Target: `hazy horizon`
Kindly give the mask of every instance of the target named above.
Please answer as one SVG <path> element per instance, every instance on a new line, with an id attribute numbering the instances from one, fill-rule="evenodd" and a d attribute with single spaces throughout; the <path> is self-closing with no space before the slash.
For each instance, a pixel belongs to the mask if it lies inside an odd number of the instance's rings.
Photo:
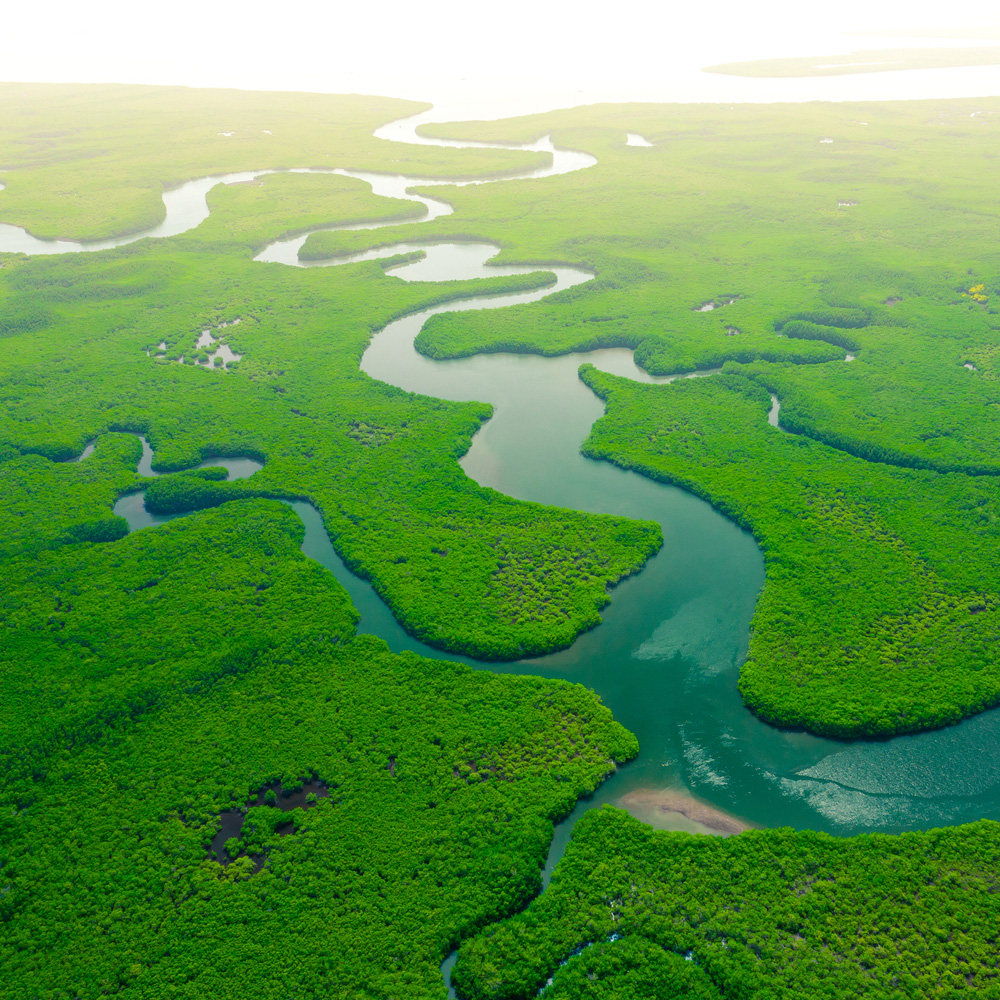
<path id="1" fill-rule="evenodd" d="M 600 101 L 750 102 L 992 96 L 1000 93 L 1000 66 L 859 74 L 815 79 L 747 79 L 703 73 L 702 66 L 731 60 L 843 53 L 865 48 L 926 47 L 935 43 L 927 37 L 872 35 L 862 33 L 980 26 L 987 44 L 1000 22 L 994 5 L 977 0 L 952 17 L 930 2 L 908 4 L 902 21 L 898 5 L 847 1 L 830 14 L 783 0 L 773 0 L 753 7 L 726 0 L 678 12 L 628 0 L 615 6 L 615 20 L 594 17 L 563 4 L 538 5 L 519 0 L 470 14 L 468 4 L 439 0 L 420 6 L 396 2 L 365 8 L 325 5 L 309 0 L 276 17 L 273 7 L 208 4 L 181 0 L 164 13 L 115 0 L 99 0 L 84 7 L 59 1 L 10 11 L 4 16 L 10 44 L 1 75 L 9 82 L 104 82 L 372 94 L 430 101 L 443 116 L 499 117 Z M 971 40 L 943 39 L 942 45 L 969 45 Z"/>

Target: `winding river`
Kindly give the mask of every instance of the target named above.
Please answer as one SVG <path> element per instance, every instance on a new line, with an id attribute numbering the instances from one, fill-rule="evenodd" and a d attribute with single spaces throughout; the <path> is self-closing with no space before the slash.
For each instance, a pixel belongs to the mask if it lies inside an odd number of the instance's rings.
<path id="1" fill-rule="evenodd" d="M 489 668 L 566 677 L 596 689 L 621 722 L 638 735 L 642 754 L 578 807 L 575 815 L 604 801 L 624 806 L 643 820 L 678 830 L 733 832 L 741 820 L 752 825 L 807 827 L 845 834 L 875 829 L 893 831 L 953 823 L 995 813 L 1000 802 L 1000 712 L 987 713 L 947 730 L 888 741 L 847 743 L 773 729 L 745 710 L 735 685 L 745 653 L 750 619 L 764 578 L 762 558 L 752 538 L 692 495 L 581 455 L 578 448 L 604 407 L 576 376 L 581 362 L 644 382 L 667 382 L 677 377 L 654 378 L 636 367 L 630 350 L 604 350 L 552 358 L 523 355 L 485 355 L 442 363 L 420 356 L 411 345 L 425 322 L 437 312 L 503 307 L 535 301 L 590 278 L 585 271 L 555 267 L 556 288 L 449 303 L 405 317 L 377 332 L 361 363 L 367 374 L 407 389 L 449 399 L 481 399 L 494 404 L 494 416 L 474 438 L 462 467 L 476 481 L 518 498 L 579 509 L 653 520 L 661 524 L 666 544 L 643 571 L 617 587 L 601 627 L 580 637 L 570 649 L 524 663 Z M 426 259 L 392 270 L 402 280 L 440 280 L 530 270 L 487 265 L 496 248 L 481 243 L 428 246 Z M 558 829 L 549 864 L 560 855 L 576 816 Z M 404 252 L 415 243 L 380 248 L 378 256 Z M 973 775 L 967 767 L 969 753 L 980 763 Z M 334 264 L 348 264 L 366 254 L 336 259 Z M 396 648 L 419 648 L 406 637 Z M 777 427 L 777 399 L 769 420 Z"/>
<path id="2" fill-rule="evenodd" d="M 590 271 L 552 266 L 557 283 L 544 289 L 446 303 L 399 319 L 375 334 L 361 366 L 373 378 L 441 398 L 492 402 L 495 414 L 476 436 L 461 465 L 474 480 L 512 496 L 575 509 L 654 520 L 662 526 L 665 545 L 640 573 L 617 586 L 601 626 L 585 634 L 568 650 L 524 662 L 486 666 L 427 647 L 405 633 L 367 583 L 352 575 L 334 552 L 315 509 L 299 500 L 291 503 L 306 527 L 303 551 L 326 566 L 344 584 L 361 614 L 359 630 L 381 636 L 391 648 L 467 662 L 486 669 L 568 678 L 596 690 L 617 718 L 640 738 L 640 758 L 619 771 L 557 828 L 547 870 L 560 855 L 579 813 L 607 801 L 656 826 L 700 832 L 733 832 L 746 825 L 810 828 L 845 834 L 871 830 L 897 831 L 957 823 L 1000 814 L 1000 711 L 987 712 L 946 730 L 876 742 L 842 742 L 767 727 L 743 707 L 736 689 L 737 672 L 746 653 L 749 624 L 765 572 L 754 539 L 688 493 L 580 455 L 579 446 L 604 406 L 576 377 L 582 361 L 637 380 L 667 382 L 639 370 L 628 350 L 602 350 L 550 359 L 524 355 L 489 355 L 444 362 L 424 358 L 411 345 L 425 322 L 436 313 L 525 305 L 592 278 Z M 482 243 L 430 243 L 417 240 L 308 265 L 341 266 L 416 249 L 427 252 L 422 259 L 391 270 L 402 281 L 460 280 L 538 270 L 534 267 L 488 264 L 499 247 Z M 50 253 L 114 246 L 147 236 L 176 235 L 208 217 L 205 195 L 213 184 L 247 180 L 268 170 L 198 180 L 164 195 L 168 218 L 157 229 L 126 239 L 86 245 L 38 241 L 13 227 L 0 226 L 0 248 Z M 447 202 L 408 192 L 423 179 L 336 170 L 371 183 L 374 192 L 421 202 L 428 212 L 411 227 L 452 211 Z M 585 154 L 555 149 L 548 137 L 527 148 L 549 150 L 553 163 L 521 178 L 493 178 L 515 184 L 587 167 L 596 162 Z M 305 236 L 269 245 L 256 260 L 278 266 L 303 266 L 297 256 Z M 146 513 L 139 493 L 121 499 L 115 508 L 135 529 L 169 520 Z M 388 125 L 375 134 L 402 141 L 419 141 L 412 127 L 427 116 Z M 251 475 L 259 465 L 248 460 L 222 459 L 232 478 Z M 146 444 L 139 472 L 152 475 L 151 455 Z M 327 228 L 375 229 L 395 222 Z M 778 400 L 769 419 L 777 428 Z"/>

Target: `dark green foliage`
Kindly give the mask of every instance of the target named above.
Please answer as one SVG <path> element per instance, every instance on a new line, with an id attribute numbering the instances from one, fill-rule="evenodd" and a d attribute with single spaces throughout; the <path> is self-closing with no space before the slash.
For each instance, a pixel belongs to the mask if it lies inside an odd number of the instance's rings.
<path id="1" fill-rule="evenodd" d="M 871 835 L 842 839 L 823 834 L 785 830 L 751 831 L 726 839 L 656 831 L 606 806 L 582 817 L 545 893 L 521 914 L 463 944 L 453 978 L 464 1000 L 529 1000 L 552 975 L 556 980 L 543 997 L 723 997 L 729 1000 L 871 997 L 934 1000 L 970 993 L 987 998 L 1000 995 L 995 929 L 1000 916 L 997 870 L 1000 863 L 1000 826 L 991 822 L 899 836 Z M 697 967 L 685 977 L 679 973 L 676 955 L 690 953 Z M 605 942 L 613 934 L 620 938 L 612 944 L 596 943 L 559 970 L 559 962 L 590 942 Z"/>
<path id="2" fill-rule="evenodd" d="M 502 349 L 554 354 L 600 346 L 633 346 L 639 364 L 656 375 L 714 367 L 728 360 L 750 363 L 782 401 L 782 415 L 804 434 L 868 455 L 901 456 L 912 466 L 1000 473 L 1000 392 L 996 362 L 1000 299 L 995 251 L 998 205 L 993 165 L 1000 115 L 995 98 L 969 100 L 875 104 L 694 106 L 610 105 L 569 110 L 503 122 L 451 124 L 436 134 L 499 141 L 527 140 L 553 130 L 557 141 L 597 156 L 599 165 L 546 184 L 459 188 L 448 192 L 458 211 L 425 227 L 439 235 L 469 231 L 474 219 L 482 236 L 503 244 L 502 261 L 558 259 L 596 269 L 598 279 L 536 305 L 463 317 L 436 316 L 425 332 L 422 349 L 436 357 Z M 816 341 L 774 335 L 789 318 L 840 329 L 841 335 Z M 638 132 L 657 145 L 649 150 L 624 146 L 624 131 Z M 813 363 L 844 359 L 836 344 L 858 355 L 850 365 Z M 983 283 L 986 302 L 975 301 L 967 292 Z M 350 234 L 340 234 L 342 248 L 355 246 Z M 710 312 L 694 311 L 706 301 L 719 305 Z"/>
<path id="3" fill-rule="evenodd" d="M 13 820 L 5 842 L 0 881 L 9 909 L 0 942 L 6 997 L 34 997 L 42 990 L 69 990 L 94 996 L 111 985 L 134 996 L 286 997 L 292 988 L 304 996 L 434 996 L 441 991 L 438 964 L 458 937 L 524 905 L 534 893 L 554 820 L 613 766 L 609 754 L 634 752 L 590 693 L 570 685 L 472 672 L 468 667 L 392 656 L 377 642 L 358 641 L 339 649 L 313 645 L 261 655 L 250 668 L 138 717 L 108 720 L 101 741 L 64 750 L 48 760 L 45 778 L 11 788 L 3 809 Z M 292 833 L 281 834 L 267 807 L 251 811 L 254 834 L 226 868 L 206 858 L 205 844 L 215 831 L 215 816 L 273 776 L 302 777 L 312 771 L 329 784 L 333 794 L 302 814 Z M 266 865 L 256 874 L 246 850 L 266 852 Z"/>
<path id="4" fill-rule="evenodd" d="M 130 716 L 166 692 L 227 674 L 248 649 L 268 648 L 289 620 L 295 619 L 303 643 L 309 640 L 306 625 L 326 642 L 351 636 L 356 615 L 339 586 L 325 571 L 296 552 L 302 525 L 285 505 L 253 500 L 202 516 L 193 524 L 177 523 L 107 544 L 73 547 L 6 561 L 0 608 L 0 700 L 6 707 L 0 763 L 6 773 L 36 763 L 43 748 L 89 741 L 126 705 Z M 227 557 L 212 560 L 211 548 Z M 206 588 L 212 598 L 195 596 Z M 212 548 L 199 546 L 211 538 Z"/>
<path id="5" fill-rule="evenodd" d="M 567 644 L 607 600 L 607 584 L 636 569 L 660 544 L 656 527 L 520 503 L 470 483 L 456 463 L 490 408 L 425 399 L 373 382 L 357 370 L 372 331 L 396 316 L 450 297 L 545 285 L 546 272 L 476 283 L 408 287 L 373 264 L 322 272 L 253 264 L 249 250 L 298 224 L 355 218 L 356 187 L 308 181 L 215 193 L 216 224 L 170 242 L 136 244 L 110 253 L 4 262 L 0 292 L 8 316 L 46 308 L 47 325 L 8 336 L 0 360 L 0 523 L 4 562 L 0 585 L 0 964 L 6 997 L 129 995 L 152 997 L 423 997 L 441 992 L 438 963 L 463 935 L 522 906 L 535 894 L 553 823 L 638 747 L 594 696 L 579 686 L 477 672 L 461 665 L 393 655 L 376 639 L 352 637 L 356 614 L 332 577 L 298 553 L 302 526 L 286 506 L 251 496 L 302 496 L 317 504 L 346 559 L 377 585 L 410 628 L 440 643 L 499 656 Z M 274 811 L 254 806 L 226 867 L 207 857 L 221 815 L 273 780 L 290 789 L 313 775 L 332 791 L 284 825 Z M 267 465 L 251 479 L 228 483 L 216 468 L 140 480 L 138 432 L 149 436 L 161 471 L 183 470 L 214 456 L 253 455 Z M 116 498 L 140 488 L 163 511 L 218 506 L 131 536 L 110 510 Z M 198 369 L 196 341 L 204 329 L 217 330 L 244 360 L 228 372 Z M 135 225 L 142 197 L 117 189 L 122 211 L 111 227 Z M 25 206 L 27 185 L 9 186 L 4 204 Z M 52 460 L 76 457 L 91 437 L 98 448 L 82 462 Z M 62 168 L 77 183 L 90 164 Z"/>
<path id="6" fill-rule="evenodd" d="M 379 640 L 352 637 L 355 614 L 338 583 L 298 551 L 302 526 L 285 504 L 256 500 L 235 502 L 106 544 L 64 546 L 32 558 L 8 558 L 0 587 L 0 702 L 4 707 L 0 744 L 0 954 L 5 997 L 116 992 L 139 996 L 286 997 L 291 986 L 302 996 L 428 996 L 440 990 L 438 963 L 460 936 L 525 904 L 536 891 L 552 825 L 637 745 L 588 691 L 576 685 L 474 671 L 463 665 L 390 654 Z M 206 855 L 219 815 L 273 780 L 292 791 L 313 774 L 332 792 L 291 816 L 265 807 L 251 809 L 237 859 L 223 867 Z M 37 495 L 59 522 L 60 492 Z M 76 473 L 106 450 L 104 439 Z"/>
<path id="7" fill-rule="evenodd" d="M 124 538 L 128 533 L 128 524 L 121 518 L 111 518 L 103 517 L 92 521 L 76 524 L 69 528 L 64 538 L 67 543 L 89 542 L 96 543 L 115 541 Z"/>
<path id="8" fill-rule="evenodd" d="M 535 896 L 553 822 L 638 748 L 584 688 L 392 654 L 377 640 L 352 635 L 356 614 L 333 579 L 299 554 L 300 523 L 270 496 L 314 502 L 345 561 L 373 584 L 408 630 L 438 645 L 501 659 L 563 646 L 598 619 L 610 586 L 658 549 L 657 527 L 519 502 L 473 484 L 456 463 L 491 409 L 411 395 L 362 376 L 357 365 L 374 329 L 443 299 L 545 285 L 545 272 L 484 282 L 404 285 L 375 262 L 322 271 L 252 263 L 263 242 L 313 226 L 411 213 L 341 178 L 276 178 L 211 194 L 214 216 L 196 232 L 99 254 L 2 261 L 0 383 L 0 963 L 6 997 L 440 997 L 439 960 L 470 934 L 454 979 L 469 997 L 532 996 L 553 975 L 552 997 L 803 997 L 996 995 L 997 831 L 992 823 L 927 834 L 841 840 L 779 830 L 720 841 L 655 833 L 614 812 L 586 818 L 548 890 L 517 919 L 487 929 Z M 655 389 L 587 371 L 585 381 L 609 403 L 586 452 L 694 490 L 758 536 L 769 566 L 740 689 L 764 719 L 841 735 L 888 734 L 952 722 L 1000 698 L 997 485 L 966 473 L 1000 471 L 994 118 L 970 118 L 980 101 L 869 108 L 593 108 L 478 128 L 525 138 L 556 128 L 557 141 L 596 152 L 600 166 L 560 179 L 449 190 L 457 212 L 421 228 L 421 237 L 498 239 L 508 261 L 569 261 L 594 268 L 596 280 L 528 308 L 437 318 L 420 342 L 429 355 L 627 345 L 652 373 L 729 365 L 722 376 Z M 53 235 L 133 232 L 159 219 L 161 187 L 207 172 L 290 163 L 396 169 L 427 176 L 520 168 L 537 154 L 398 148 L 367 136 L 373 124 L 415 107 L 379 99 L 8 86 L 0 96 L 5 218 Z M 225 867 L 208 856 L 221 816 L 276 780 L 287 788 L 315 776 L 332 792 L 285 825 L 277 810 L 253 804 Z M 160 511 L 217 507 L 126 538 L 112 502 L 137 487 L 138 432 L 150 437 L 162 473 L 146 496 Z M 318 237 L 305 253 L 341 254 L 414 236 L 393 228 Z M 240 483 L 183 470 L 215 455 L 256 455 L 267 467 Z M 202 330 L 221 331 L 242 360 L 227 372 L 194 365 Z M 779 394 L 788 435 L 766 424 L 771 392 Z M 658 142 L 651 151 L 623 147 L 625 128 Z M 94 437 L 95 455 L 57 466 Z M 37 140 L 40 116 L 64 138 Z"/>
<path id="9" fill-rule="evenodd" d="M 97 450 L 83 462 L 55 462 L 37 455 L 21 455 L 10 447 L 5 461 L 0 462 L 0 495 L 2 502 L 0 513 L 0 556 L 5 559 L 19 554 L 28 556 L 72 542 L 101 541 L 122 537 L 127 526 L 123 520 L 113 516 L 111 508 L 117 495 L 132 486 L 136 480 L 134 469 L 142 449 L 134 436 L 110 434 L 103 437 Z M 79 450 L 68 444 L 54 450 L 72 453 Z"/>
<path id="10" fill-rule="evenodd" d="M 869 310 L 857 309 L 847 309 L 825 308 L 801 311 L 790 316 L 786 321 L 775 321 L 775 329 L 780 332 L 785 329 L 786 323 L 792 321 L 803 321 L 822 326 L 835 327 L 850 329 L 862 328 L 870 324 L 871 316 Z"/>
<path id="11" fill-rule="evenodd" d="M 586 452 L 686 487 L 753 531 L 767 558 L 768 581 L 755 618 L 741 689 L 748 703 L 768 721 L 838 735 L 883 735 L 950 723 L 1000 700 L 998 658 L 996 488 L 977 474 L 1000 475 L 1000 370 L 996 236 L 998 215 L 994 163 L 1000 105 L 978 99 L 885 105 L 670 107 L 639 105 L 582 108 L 504 122 L 448 125 L 448 137 L 516 141 L 554 130 L 556 141 L 595 154 L 600 164 L 547 185 L 455 189 L 456 214 L 431 223 L 435 232 L 468 231 L 470 217 L 505 248 L 500 261 L 559 259 L 594 268 L 597 279 L 535 305 L 460 317 L 436 316 L 421 335 L 420 348 L 436 357 L 502 349 L 554 354 L 600 346 L 631 346 L 640 365 L 656 375 L 718 366 L 753 380 L 709 379 L 658 390 L 613 383 L 609 416 L 595 427 Z M 649 150 L 624 146 L 624 131 L 638 132 L 657 145 Z M 779 400 L 782 434 L 766 424 L 772 392 Z"/>
<path id="12" fill-rule="evenodd" d="M 644 938 L 631 936 L 590 945 L 554 973 L 552 985 L 545 988 L 540 995 L 547 1000 L 668 1000 L 719 1000 L 722 996 L 705 972 L 694 963 Z"/>
<path id="13" fill-rule="evenodd" d="M 782 324 L 781 329 L 784 336 L 794 339 L 825 341 L 845 348 L 849 350 L 861 350 L 861 344 L 856 338 L 846 333 L 838 327 L 826 326 L 800 319 L 794 319 Z"/>
<path id="14" fill-rule="evenodd" d="M 0 338 L 13 336 L 31 332 L 42 328 L 50 324 L 53 320 L 53 314 L 48 310 L 30 302 L 22 301 L 13 306 L 4 303 L 0 304 Z"/>
<path id="15" fill-rule="evenodd" d="M 144 501 L 147 511 L 159 514 L 176 513 L 216 506 L 228 500 L 254 495 L 243 482 L 225 482 L 226 470 L 218 467 L 188 473 L 162 477 L 155 480 L 146 487 Z"/>

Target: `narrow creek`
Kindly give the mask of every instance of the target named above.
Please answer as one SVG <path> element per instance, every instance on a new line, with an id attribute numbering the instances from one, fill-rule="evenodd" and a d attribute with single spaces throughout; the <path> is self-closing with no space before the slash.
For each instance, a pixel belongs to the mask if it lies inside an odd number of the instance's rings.
<path id="1" fill-rule="evenodd" d="M 415 125 L 425 115 L 403 120 L 410 124 L 403 131 L 401 141 L 459 148 L 488 148 L 524 150 L 548 153 L 551 158 L 550 164 L 516 175 L 463 179 L 410 177 L 364 170 L 303 168 L 250 170 L 208 176 L 189 181 L 162 193 L 165 215 L 162 222 L 144 231 L 110 239 L 84 242 L 62 239 L 42 239 L 17 226 L 0 222 L 0 252 L 40 255 L 99 251 L 126 245 L 145 238 L 164 238 L 183 234 L 197 227 L 210 216 L 206 195 L 215 185 L 244 183 L 269 174 L 284 173 L 332 174 L 354 178 L 369 184 L 375 195 L 417 202 L 425 207 L 426 214 L 413 221 L 426 222 L 453 213 L 450 203 L 411 192 L 410 187 L 477 185 L 503 179 L 540 178 L 562 174 L 596 164 L 596 158 L 583 152 L 556 149 L 548 135 L 531 144 L 517 145 L 422 140 L 416 136 Z M 401 224 L 397 219 L 382 222 L 318 227 L 306 234 L 272 244 L 256 259 L 299 264 L 296 253 L 310 233 L 338 230 L 368 230 Z"/>
<path id="2" fill-rule="evenodd" d="M 394 651 L 412 650 L 428 657 L 460 660 L 485 669 L 565 678 L 591 687 L 640 741 L 640 756 L 609 779 L 556 829 L 545 871 L 545 882 L 580 814 L 605 802 L 621 806 L 655 827 L 730 834 L 748 826 L 788 826 L 848 834 L 872 830 L 892 832 L 964 822 L 1000 813 L 1000 711 L 987 712 L 945 730 L 875 742 L 841 742 L 767 727 L 743 707 L 735 684 L 746 651 L 750 620 L 764 577 L 762 557 L 752 538 L 691 494 L 582 456 L 578 448 L 604 407 L 576 376 L 581 362 L 644 382 L 660 381 L 636 367 L 630 350 L 602 350 L 553 358 L 502 354 L 435 362 L 415 352 L 412 341 L 436 313 L 526 305 L 592 278 L 584 269 L 553 266 L 556 284 L 536 291 L 458 300 L 403 317 L 375 334 L 361 367 L 374 378 L 440 398 L 491 402 L 495 416 L 479 431 L 461 465 L 472 478 L 511 496 L 573 509 L 653 520 L 662 526 L 665 545 L 640 573 L 616 586 L 601 626 L 581 636 L 570 649 L 527 661 L 489 666 L 433 649 L 407 635 L 369 585 L 349 572 L 335 553 L 316 509 L 303 501 L 289 501 L 306 526 L 302 551 L 328 568 L 347 589 L 361 615 L 359 631 L 379 635 Z M 420 248 L 427 256 L 390 272 L 407 281 L 460 280 L 538 270 L 539 266 L 489 265 L 498 248 L 486 243 L 412 242 L 309 264 L 334 267 Z M 452 211 L 446 202 L 408 193 L 417 179 L 336 170 L 370 181 L 375 192 L 422 202 L 429 212 L 412 226 Z M 522 178 L 494 178 L 512 183 L 588 167 L 593 158 L 552 149 L 553 165 Z M 134 530 L 170 520 L 146 512 L 139 493 L 122 498 L 115 507 Z M 303 236 L 270 245 L 258 257 L 259 262 L 297 266 Z M 230 478 L 250 476 L 260 465 L 248 459 L 219 459 L 207 464 L 227 466 Z M 379 131 L 397 140 L 415 141 L 410 120 Z M 206 192 L 191 184 L 189 218 L 199 216 Z M 151 453 L 146 443 L 139 472 L 151 476 Z M 777 428 L 779 403 L 775 397 L 768 422 Z M 396 222 L 325 228 L 375 229 Z M 551 148 L 548 137 L 529 148 Z M 0 226 L 0 249 L 8 228 Z"/>

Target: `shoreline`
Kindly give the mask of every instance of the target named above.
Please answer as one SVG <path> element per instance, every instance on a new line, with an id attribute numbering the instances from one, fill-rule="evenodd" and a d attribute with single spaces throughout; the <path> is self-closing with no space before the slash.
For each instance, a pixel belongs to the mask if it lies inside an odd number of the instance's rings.
<path id="1" fill-rule="evenodd" d="M 658 829 L 727 837 L 741 833 L 756 827 L 699 799 L 680 789 L 636 789 L 619 799 L 619 806 L 636 819 Z"/>

